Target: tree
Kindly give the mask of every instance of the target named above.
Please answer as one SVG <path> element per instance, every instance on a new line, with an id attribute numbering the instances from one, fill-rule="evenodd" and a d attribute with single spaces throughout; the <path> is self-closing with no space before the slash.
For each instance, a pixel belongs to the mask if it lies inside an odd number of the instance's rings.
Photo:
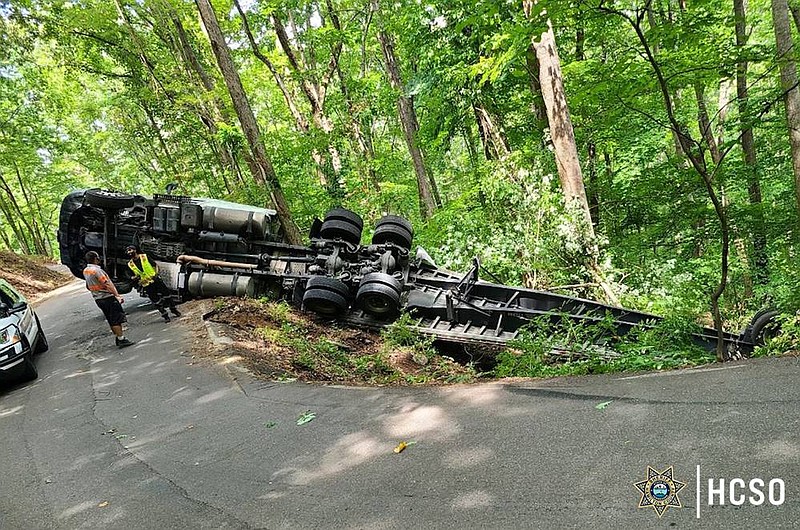
<path id="1" fill-rule="evenodd" d="M 435 211 L 439 201 L 435 198 L 438 194 L 433 176 L 429 172 L 424 161 L 422 152 L 418 144 L 418 138 L 419 126 L 413 102 L 404 92 L 403 84 L 401 79 L 400 70 L 392 36 L 382 27 L 378 32 L 378 39 L 380 43 L 387 75 L 390 85 L 397 93 L 397 107 L 405 141 L 410 155 L 417 180 L 420 210 L 423 219 L 429 218 Z M 373 0 L 373 10 L 378 11 L 377 0 Z"/>
<path id="2" fill-rule="evenodd" d="M 230 52 L 223 36 L 210 0 L 195 0 L 219 67 L 229 92 L 235 110 L 253 156 L 252 176 L 257 183 L 268 187 L 274 205 L 277 211 L 287 239 L 290 243 L 300 244 L 302 240 L 299 229 L 295 223 L 276 174 L 264 146 L 259 128 L 243 87 L 237 70 L 230 56 Z"/>
<path id="3" fill-rule="evenodd" d="M 775 36 L 777 59 L 780 69 L 781 85 L 783 89 L 787 124 L 788 124 L 792 166 L 794 178 L 794 188 L 796 207 L 800 213 L 800 88 L 798 88 L 798 81 L 796 65 L 793 52 L 794 44 L 792 38 L 787 0 L 772 0 L 771 3 Z"/>

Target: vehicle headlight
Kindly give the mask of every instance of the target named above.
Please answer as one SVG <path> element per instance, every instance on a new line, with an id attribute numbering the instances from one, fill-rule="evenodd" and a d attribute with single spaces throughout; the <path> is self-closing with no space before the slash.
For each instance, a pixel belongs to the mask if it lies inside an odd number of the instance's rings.
<path id="1" fill-rule="evenodd" d="M 8 327 L 0 330 L 0 347 L 4 347 L 16 344 L 16 343 L 21 342 L 21 338 L 20 333 L 18 329 L 14 327 Z"/>

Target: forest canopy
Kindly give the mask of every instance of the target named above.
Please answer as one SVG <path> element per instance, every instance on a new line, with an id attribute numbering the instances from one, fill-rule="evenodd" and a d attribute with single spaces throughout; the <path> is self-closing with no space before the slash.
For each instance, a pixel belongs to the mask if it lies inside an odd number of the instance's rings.
<path id="1" fill-rule="evenodd" d="M 736 329 L 753 310 L 770 303 L 794 310 L 800 303 L 797 275 L 800 198 L 800 103 L 794 43 L 800 27 L 800 3 L 795 0 L 496 1 L 386 0 L 17 0 L 0 2 L 0 246 L 24 254 L 55 255 L 58 206 L 71 189 L 97 187 L 150 195 L 176 182 L 180 194 L 221 198 L 278 209 L 290 240 L 301 241 L 315 217 L 338 205 L 357 211 L 371 224 L 386 212 L 413 220 L 416 240 L 444 267 L 463 271 L 474 255 L 503 282 L 606 300 L 657 313 L 702 315 Z"/>

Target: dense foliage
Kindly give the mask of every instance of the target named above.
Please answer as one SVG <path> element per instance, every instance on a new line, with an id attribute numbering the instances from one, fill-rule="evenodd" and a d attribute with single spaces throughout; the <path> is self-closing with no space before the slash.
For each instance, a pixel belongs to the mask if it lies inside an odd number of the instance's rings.
<path id="1" fill-rule="evenodd" d="M 723 253 L 731 257 L 720 305 L 731 329 L 769 297 L 789 310 L 800 304 L 798 278 L 798 209 L 784 97 L 792 88 L 781 83 L 782 68 L 795 60 L 791 53 L 778 58 L 772 11 L 781 1 L 750 0 L 743 22 L 746 40 L 737 42 L 733 0 L 572 1 L 538 0 L 526 13 L 522 2 L 444 0 L 379 2 L 375 0 L 214 0 L 213 7 L 257 121 L 263 142 L 296 223 L 304 230 L 329 208 L 341 204 L 374 221 L 386 211 L 412 218 L 417 240 L 444 266 L 463 269 L 474 254 L 501 280 L 585 296 L 603 296 L 584 256 L 590 250 L 576 228 L 575 213 L 564 205 L 553 148 L 553 133 L 543 112 L 533 45 L 552 22 L 594 229 L 598 266 L 625 304 L 655 312 L 705 313 L 720 278 Z M 252 177 L 252 155 L 198 14 L 198 4 L 182 0 L 0 0 L 0 245 L 21 253 L 54 254 L 58 204 L 68 189 L 96 186 L 149 194 L 177 181 L 181 193 L 269 205 L 270 190 Z M 398 95 L 413 104 L 417 128 L 414 139 L 439 197 L 432 217 L 420 205 L 420 181 L 406 143 Z M 741 141 L 745 130 L 753 130 L 755 162 L 745 156 Z M 387 63 L 389 44 L 402 85 L 395 91 Z M 737 96 L 737 76 L 746 64 L 747 100 Z M 723 244 L 724 231 L 730 231 L 730 251 Z"/>

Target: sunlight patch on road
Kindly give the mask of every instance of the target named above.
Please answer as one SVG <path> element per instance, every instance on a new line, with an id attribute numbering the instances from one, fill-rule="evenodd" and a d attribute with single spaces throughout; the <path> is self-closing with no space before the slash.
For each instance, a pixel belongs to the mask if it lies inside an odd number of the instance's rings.
<path id="1" fill-rule="evenodd" d="M 6 409 L 0 409 L 0 418 L 17 414 L 24 409 L 24 405 L 20 405 L 18 406 Z"/>
<path id="2" fill-rule="evenodd" d="M 423 405 L 416 403 L 409 403 L 401 408 L 399 413 L 390 415 L 384 422 L 384 430 L 390 437 L 401 439 L 417 436 L 424 433 L 435 439 L 445 439 L 454 436 L 460 431 L 455 422 L 450 419 L 439 406 Z"/>
<path id="3" fill-rule="evenodd" d="M 466 469 L 473 466 L 479 465 L 489 460 L 492 455 L 492 451 L 484 447 L 477 447 L 473 448 L 468 448 L 451 452 L 444 457 L 443 462 L 447 467 L 455 469 Z"/>
<path id="4" fill-rule="evenodd" d="M 487 492 L 482 490 L 476 490 L 471 492 L 459 495 L 451 504 L 452 509 L 464 509 L 485 508 L 491 506 L 493 502 L 493 496 Z"/>
<path id="5" fill-rule="evenodd" d="M 100 501 L 85 501 L 63 511 L 58 515 L 58 519 L 65 519 L 73 516 L 90 509 L 96 506 Z"/>
<path id="6" fill-rule="evenodd" d="M 788 463 L 795 464 L 800 456 L 800 445 L 794 442 L 784 439 L 780 440 L 775 440 L 765 445 L 755 457 L 759 459 L 782 463 Z"/>
<path id="7" fill-rule="evenodd" d="M 232 390 L 228 388 L 224 388 L 205 395 L 198 398 L 194 401 L 199 404 L 206 404 L 217 400 L 227 396 L 231 394 Z"/>
<path id="8" fill-rule="evenodd" d="M 335 475 L 356 467 L 379 455 L 389 453 L 388 444 L 381 442 L 363 431 L 342 436 L 336 443 L 329 445 L 317 464 L 308 467 L 310 469 L 292 468 L 284 469 L 275 473 L 274 478 L 282 476 L 288 476 L 291 483 L 298 485 L 305 485 L 317 480 Z"/>

